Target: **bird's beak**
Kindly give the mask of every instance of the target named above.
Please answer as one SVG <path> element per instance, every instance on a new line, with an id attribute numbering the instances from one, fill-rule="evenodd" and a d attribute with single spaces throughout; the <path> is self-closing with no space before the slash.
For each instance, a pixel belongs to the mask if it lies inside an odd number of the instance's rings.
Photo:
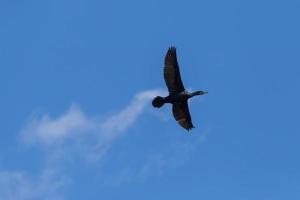
<path id="1" fill-rule="evenodd" d="M 203 91 L 203 94 L 207 94 L 208 92 L 207 91 Z"/>

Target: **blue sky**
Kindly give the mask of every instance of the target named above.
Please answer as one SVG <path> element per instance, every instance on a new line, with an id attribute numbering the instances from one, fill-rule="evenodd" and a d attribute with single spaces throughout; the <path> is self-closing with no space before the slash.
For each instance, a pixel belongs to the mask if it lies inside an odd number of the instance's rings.
<path id="1" fill-rule="evenodd" d="M 199 1 L 157 0 L 146 1 L 128 0 L 99 1 L 69 0 L 35 1 L 4 1 L 0 1 L 0 87 L 1 94 L 0 107 L 0 198 L 9 200 L 130 199 L 186 199 L 275 200 L 300 198 L 299 122 L 300 54 L 299 1 L 246 1 L 228 0 Z M 152 108 L 150 101 L 153 96 L 166 92 L 162 74 L 163 61 L 167 48 L 172 45 L 176 45 L 183 80 L 186 88 L 209 91 L 208 95 L 193 99 L 189 104 L 195 128 L 190 134 L 177 125 L 171 114 L 171 108 L 167 105 L 159 110 Z"/>

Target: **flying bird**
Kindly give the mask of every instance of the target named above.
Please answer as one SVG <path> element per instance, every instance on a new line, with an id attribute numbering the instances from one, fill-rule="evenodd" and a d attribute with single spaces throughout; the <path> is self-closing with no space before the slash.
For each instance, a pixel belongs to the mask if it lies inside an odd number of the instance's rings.
<path id="1" fill-rule="evenodd" d="M 203 91 L 189 92 L 185 90 L 180 74 L 179 66 L 177 61 L 176 48 L 174 47 L 170 47 L 167 52 L 165 57 L 164 64 L 163 75 L 164 73 L 164 79 L 168 89 L 169 95 L 165 97 L 158 96 L 153 99 L 152 104 L 154 107 L 158 108 L 162 106 L 166 103 L 172 104 L 172 109 L 173 115 L 176 121 L 184 128 L 188 131 L 195 127 L 193 126 L 189 110 L 188 104 L 188 100 L 194 96 L 199 95 L 207 94 L 209 92 Z"/>

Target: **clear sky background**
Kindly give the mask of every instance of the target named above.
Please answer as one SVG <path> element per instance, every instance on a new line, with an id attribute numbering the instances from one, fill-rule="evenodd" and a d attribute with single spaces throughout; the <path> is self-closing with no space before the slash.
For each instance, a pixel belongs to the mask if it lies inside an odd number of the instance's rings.
<path id="1" fill-rule="evenodd" d="M 146 200 L 172 199 L 209 200 L 267 200 L 300 199 L 300 130 L 299 126 L 300 100 L 300 50 L 300 1 L 255 1 L 219 0 L 205 1 L 151 0 L 147 1 L 129 0 L 89 0 L 13 1 L 1 0 L 0 6 L 0 199 L 21 200 L 141 199 Z M 168 104 L 159 110 L 151 107 L 152 96 L 166 92 L 162 73 L 163 61 L 167 48 L 172 45 L 176 46 L 183 80 L 186 88 L 209 91 L 208 95 L 196 97 L 189 104 L 195 128 L 189 133 L 177 125 L 171 114 L 171 108 Z"/>

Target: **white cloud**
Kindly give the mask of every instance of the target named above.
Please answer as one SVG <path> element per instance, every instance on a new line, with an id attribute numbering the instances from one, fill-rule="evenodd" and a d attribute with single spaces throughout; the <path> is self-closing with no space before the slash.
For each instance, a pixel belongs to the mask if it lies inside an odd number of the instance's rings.
<path id="1" fill-rule="evenodd" d="M 51 118 L 48 114 L 38 117 L 32 118 L 21 131 L 21 137 L 24 142 L 31 145 L 38 144 L 47 147 L 48 158 L 48 162 L 54 163 L 63 159 L 67 161 L 73 158 L 82 157 L 87 161 L 97 162 L 106 154 L 112 143 L 124 133 L 133 125 L 144 110 L 146 106 L 151 106 L 150 102 L 154 96 L 165 94 L 162 90 L 154 89 L 156 90 L 147 90 L 136 94 L 131 102 L 125 108 L 103 120 L 99 120 L 98 116 L 92 117 L 88 116 L 77 106 L 73 104 L 66 112 L 56 118 Z"/>
<path id="2" fill-rule="evenodd" d="M 11 200 L 37 200 L 41 199 L 46 200 L 64 200 L 63 191 L 70 182 L 69 179 L 59 176 L 52 171 L 48 170 L 44 170 L 39 177 L 35 178 L 29 177 L 26 173 L 22 172 L 0 171 L 0 199 Z"/>
<path id="3" fill-rule="evenodd" d="M 114 137 L 123 132 L 131 125 L 135 122 L 137 118 L 141 113 L 147 104 L 148 105 L 150 106 L 149 102 L 156 96 L 165 94 L 164 93 L 164 92 L 160 90 L 149 90 L 137 94 L 129 105 L 122 110 L 118 113 L 110 117 L 104 121 L 101 125 L 103 132 L 111 136 L 112 137 Z"/>
<path id="4" fill-rule="evenodd" d="M 90 161 L 99 161 L 111 146 L 112 142 L 123 134 L 133 125 L 144 110 L 146 106 L 151 106 L 150 101 L 154 96 L 163 94 L 162 90 L 149 90 L 138 93 L 130 103 L 130 104 L 120 111 L 108 117 L 104 120 L 99 120 L 98 116 L 94 117 L 87 116 L 77 105 L 71 105 L 69 109 L 61 115 L 55 118 L 51 117 L 47 114 L 31 118 L 25 126 L 20 132 L 21 142 L 27 145 L 36 145 L 44 147 L 45 153 L 45 157 L 42 164 L 44 168 L 40 174 L 34 175 L 29 175 L 23 172 L 4 171 L 0 171 L 0 198 L 10 200 L 36 200 L 40 199 L 51 200 L 63 200 L 63 189 L 70 183 L 70 179 L 65 178 L 61 178 L 66 162 L 78 158 L 83 158 Z"/>
<path id="5" fill-rule="evenodd" d="M 160 90 L 148 90 L 139 93 L 135 96 L 129 105 L 122 110 L 102 121 L 98 120 L 97 117 L 87 117 L 84 113 L 77 105 L 73 105 L 62 115 L 56 118 L 50 118 L 48 114 L 46 114 L 40 117 L 36 117 L 30 120 L 21 132 L 22 140 L 30 144 L 38 143 L 47 146 L 55 144 L 60 144 L 66 141 L 66 140 L 74 138 L 91 137 L 96 134 L 97 136 L 98 143 L 109 142 L 124 133 L 137 119 L 144 109 L 146 105 L 150 106 L 150 100 L 156 96 L 164 93 Z"/>
<path id="6" fill-rule="evenodd" d="M 98 160 L 101 156 L 105 154 L 112 142 L 124 133 L 125 133 L 127 129 L 135 123 L 144 110 L 146 106 L 151 106 L 150 101 L 156 96 L 166 94 L 161 90 L 147 90 L 136 94 L 130 104 L 123 109 L 117 113 L 109 117 L 105 121 L 99 122 L 100 126 L 100 133 L 97 145 L 93 148 L 95 153 L 91 153 L 87 156 L 89 160 Z"/>
<path id="7" fill-rule="evenodd" d="M 92 117 L 87 115 L 81 110 L 79 106 L 71 105 L 69 109 L 61 115 L 55 118 L 51 117 L 47 114 L 35 117 L 30 120 L 20 132 L 20 136 L 25 144 L 35 145 L 44 147 L 45 153 L 44 164 L 45 168 L 42 173 L 35 178 L 29 178 L 25 173 L 0 171 L 0 198 L 4 197 L 9 200 L 46 199 L 63 200 L 62 189 L 71 181 L 65 178 L 61 179 L 59 175 L 63 174 L 63 170 L 73 165 L 66 165 L 66 162 L 73 161 L 77 159 L 99 163 L 102 157 L 107 154 L 113 142 L 126 133 L 128 129 L 135 124 L 148 106 L 151 107 L 151 102 L 152 98 L 158 95 L 166 95 L 162 90 L 146 90 L 135 95 L 130 103 L 123 109 L 109 116 L 102 120 L 97 116 Z M 189 154 L 198 142 L 185 144 L 179 144 L 165 149 L 164 151 L 154 152 L 150 155 L 145 155 L 139 166 L 134 167 L 134 170 L 124 164 L 115 175 L 111 176 L 111 182 L 119 184 L 129 182 L 134 179 L 143 179 L 155 174 L 159 174 L 171 165 L 178 165 L 178 156 L 181 163 L 187 158 Z M 51 168 L 52 171 L 46 170 Z"/>
<path id="8" fill-rule="evenodd" d="M 56 118 L 52 118 L 47 114 L 32 118 L 21 131 L 21 137 L 24 142 L 31 145 L 38 144 L 47 147 L 48 152 L 52 162 L 61 158 L 66 158 L 66 154 L 73 154 L 77 156 L 82 157 L 89 161 L 97 161 L 104 156 L 114 140 L 115 140 L 134 124 L 145 108 L 147 106 L 151 106 L 150 103 L 153 97 L 164 94 L 164 91 L 155 89 L 157 90 L 147 90 L 136 94 L 131 102 L 125 108 L 103 120 L 99 120 L 98 116 L 92 117 L 88 116 L 77 106 L 73 104 L 66 112 Z"/>
<path id="9" fill-rule="evenodd" d="M 51 145 L 59 143 L 68 138 L 76 137 L 80 134 L 84 134 L 92 131 L 97 129 L 97 122 L 93 119 L 86 117 L 84 113 L 80 109 L 78 106 L 72 105 L 71 106 L 68 111 L 59 117 L 55 119 L 51 119 L 47 114 L 40 117 L 34 118 L 30 121 L 28 123 L 25 128 L 21 132 L 21 136 L 23 140 L 27 143 L 40 143 L 46 145 Z"/>

